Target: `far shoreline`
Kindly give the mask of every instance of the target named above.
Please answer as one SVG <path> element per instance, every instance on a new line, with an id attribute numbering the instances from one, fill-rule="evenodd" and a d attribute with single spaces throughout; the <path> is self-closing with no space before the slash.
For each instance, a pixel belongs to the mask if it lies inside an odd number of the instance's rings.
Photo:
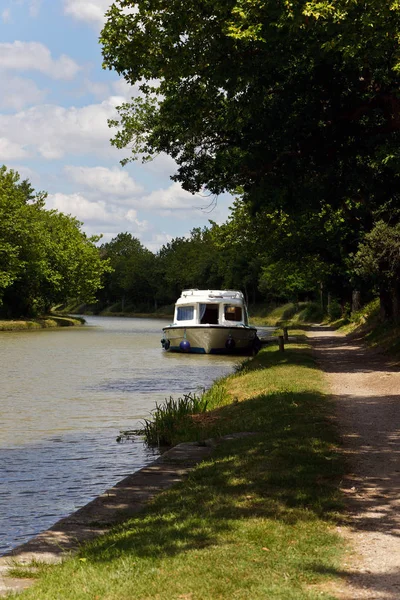
<path id="1" fill-rule="evenodd" d="M 84 318 L 76 316 L 49 315 L 37 318 L 5 319 L 0 319 L 0 332 L 21 331 L 37 330 L 55 328 L 77 326 L 83 326 L 86 322 Z"/>

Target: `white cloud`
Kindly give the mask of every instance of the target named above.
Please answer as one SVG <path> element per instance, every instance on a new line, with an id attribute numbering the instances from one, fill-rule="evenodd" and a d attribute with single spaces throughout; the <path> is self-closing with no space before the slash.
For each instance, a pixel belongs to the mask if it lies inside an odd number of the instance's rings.
<path id="1" fill-rule="evenodd" d="M 139 83 L 134 86 L 130 85 L 124 78 L 121 78 L 111 84 L 116 95 L 121 96 L 125 101 L 129 101 L 133 97 L 137 97 L 139 94 L 140 96 Z"/>
<path id="2" fill-rule="evenodd" d="M 55 209 L 66 214 L 71 214 L 79 220 L 82 221 L 94 221 L 97 223 L 109 223 L 110 215 L 104 202 L 98 202 L 89 200 L 79 193 L 69 194 L 57 193 L 55 194 L 50 194 L 46 202 L 47 208 Z"/>
<path id="3" fill-rule="evenodd" d="M 162 246 L 172 241 L 173 237 L 165 232 L 161 233 L 153 234 L 150 239 L 144 242 L 144 244 L 147 248 L 153 252 L 157 252 L 160 248 Z"/>
<path id="4" fill-rule="evenodd" d="M 137 237 L 145 232 L 149 229 L 149 224 L 145 221 L 140 221 L 137 216 L 137 212 L 132 209 L 127 210 L 116 206 L 107 204 L 101 200 L 92 200 L 79 193 L 69 194 L 58 193 L 49 195 L 46 201 L 47 208 L 51 209 L 55 209 L 66 214 L 70 214 L 75 217 L 84 224 L 83 229 L 88 235 L 103 234 L 106 241 L 114 237 L 122 231 L 128 231 Z"/>
<path id="5" fill-rule="evenodd" d="M 9 8 L 5 9 L 4 9 L 1 14 L 1 18 L 4 23 L 10 23 L 11 21 L 11 12 Z"/>
<path id="6" fill-rule="evenodd" d="M 65 166 L 65 171 L 70 180 L 92 191 L 97 192 L 108 197 L 129 198 L 141 192 L 143 188 L 132 179 L 128 172 L 116 167 L 111 168 L 101 167 L 85 167 Z"/>
<path id="7" fill-rule="evenodd" d="M 113 1 L 111 0 L 64 0 L 64 12 L 77 20 L 85 21 L 97 27 L 103 27 L 105 20 L 105 15 Z M 123 14 L 135 14 L 138 8 L 134 7 L 127 7 L 122 10 Z"/>
<path id="8" fill-rule="evenodd" d="M 161 175 L 168 177 L 176 173 L 178 167 L 174 159 L 170 156 L 164 153 L 161 153 L 153 158 L 152 160 L 145 162 L 143 168 L 149 171 L 156 174 Z"/>
<path id="9" fill-rule="evenodd" d="M 20 145 L 17 143 L 15 143 L 4 137 L 0 137 L 0 161 L 7 161 L 19 159 L 24 158 L 28 155 L 27 151 Z"/>
<path id="10" fill-rule="evenodd" d="M 20 110 L 26 106 L 37 104 L 43 101 L 47 93 L 47 91 L 39 89 L 34 81 L 30 79 L 14 76 L 10 76 L 6 73 L 1 73 L 2 85 L 0 88 L 0 108 Z"/>
<path id="11" fill-rule="evenodd" d="M 110 92 L 110 87 L 108 83 L 96 82 L 92 81 L 88 79 L 84 79 L 84 92 L 91 94 L 100 100 L 104 99 L 105 97 L 109 96 Z"/>
<path id="12" fill-rule="evenodd" d="M 112 135 L 107 123 L 107 119 L 115 117 L 115 107 L 121 99 L 111 98 L 99 104 L 90 105 L 80 108 L 71 107 L 67 108 L 55 105 L 46 105 L 36 106 L 12 115 L 0 115 L 0 135 L 17 144 L 28 147 L 46 159 L 58 159 L 69 153 L 76 155 L 82 155 L 87 153 L 111 156 L 120 156 L 119 152 L 111 147 L 109 140 Z"/>
<path id="13" fill-rule="evenodd" d="M 104 16 L 111 4 L 111 0 L 64 0 L 64 10 L 65 14 L 69 15 L 76 19 L 102 26 L 105 20 Z"/>
<path id="14" fill-rule="evenodd" d="M 55 79 L 71 80 L 80 69 L 79 65 L 66 55 L 62 55 L 57 59 L 53 59 L 49 50 L 46 46 L 38 42 L 27 42 L 15 41 L 12 43 L 0 43 L 0 69 L 21 70 L 32 70 L 39 71 Z"/>
<path id="15" fill-rule="evenodd" d="M 29 15 L 33 17 L 37 17 L 39 14 L 42 4 L 43 0 L 14 0 L 15 3 L 19 5 L 28 5 L 29 13 Z"/>
<path id="16" fill-rule="evenodd" d="M 194 195 L 182 189 L 181 185 L 175 182 L 166 189 L 159 189 L 152 192 L 148 195 L 141 199 L 141 203 L 148 209 L 160 209 L 168 211 L 194 210 L 198 210 L 200 206 L 204 205 L 204 199 L 198 195 Z"/>
<path id="17" fill-rule="evenodd" d="M 175 182 L 166 188 L 154 190 L 149 194 L 136 200 L 134 205 L 161 215 L 181 220 L 196 218 L 200 222 L 208 222 L 210 218 L 218 223 L 224 223 L 230 214 L 229 207 L 233 199 L 230 194 L 223 194 L 217 198 L 209 195 L 200 193 L 192 194 L 184 190 L 178 182 Z"/>
<path id="18" fill-rule="evenodd" d="M 42 0 L 30 0 L 29 7 L 29 12 L 32 17 L 37 17 L 40 11 Z"/>
<path id="19" fill-rule="evenodd" d="M 28 179 L 31 184 L 36 191 L 41 190 L 40 183 L 40 175 L 36 172 L 30 168 L 24 165 L 17 163 L 9 164 L 8 162 L 7 167 L 18 173 L 20 177 L 20 181 Z"/>

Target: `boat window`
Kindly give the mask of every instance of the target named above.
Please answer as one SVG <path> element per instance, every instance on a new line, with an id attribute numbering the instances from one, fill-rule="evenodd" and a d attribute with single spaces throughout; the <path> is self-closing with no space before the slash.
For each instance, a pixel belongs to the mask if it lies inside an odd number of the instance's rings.
<path id="1" fill-rule="evenodd" d="M 242 309 L 240 306 L 230 305 L 225 305 L 224 308 L 224 312 L 225 320 L 231 321 L 235 321 L 237 322 L 242 321 Z"/>
<path id="2" fill-rule="evenodd" d="M 200 304 L 200 324 L 219 324 L 219 308 L 218 304 Z"/>
<path id="3" fill-rule="evenodd" d="M 183 306 L 177 308 L 177 321 L 192 320 L 193 320 L 194 316 L 194 306 Z"/>

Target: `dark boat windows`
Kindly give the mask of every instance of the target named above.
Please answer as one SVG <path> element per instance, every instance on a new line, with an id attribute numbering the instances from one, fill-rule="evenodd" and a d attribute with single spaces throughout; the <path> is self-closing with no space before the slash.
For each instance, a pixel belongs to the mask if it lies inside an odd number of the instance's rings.
<path id="1" fill-rule="evenodd" d="M 225 320 L 238 322 L 242 321 L 242 309 L 240 306 L 232 305 L 226 304 L 228 305 L 224 305 L 224 312 Z"/>
<path id="2" fill-rule="evenodd" d="M 177 308 L 177 321 L 180 321 L 193 320 L 194 316 L 194 306 L 182 306 Z"/>
<path id="3" fill-rule="evenodd" d="M 201 324 L 219 324 L 219 308 L 218 304 L 199 304 L 200 310 L 199 319 Z"/>

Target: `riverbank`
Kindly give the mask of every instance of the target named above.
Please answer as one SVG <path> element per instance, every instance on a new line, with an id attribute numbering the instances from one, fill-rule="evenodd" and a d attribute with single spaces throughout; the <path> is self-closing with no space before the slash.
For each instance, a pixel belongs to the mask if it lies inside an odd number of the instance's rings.
<path id="1" fill-rule="evenodd" d="M 185 481 L 156 497 L 142 512 L 82 549 L 77 556 L 58 566 L 36 566 L 37 585 L 22 594 L 24 598 L 45 600 L 60 597 L 67 599 L 86 599 L 97 597 L 105 599 L 148 598 L 207 600 L 238 598 L 310 600 L 321 596 L 319 586 L 340 564 L 341 543 L 335 529 L 341 505 L 337 487 L 344 467 L 336 450 L 336 435 L 331 420 L 332 408 L 321 373 L 316 367 L 305 340 L 298 340 L 280 354 L 274 345 L 263 349 L 256 358 L 248 361 L 233 375 L 219 382 L 210 397 L 209 411 L 194 418 L 190 436 L 197 432 L 199 438 L 220 438 L 226 434 L 247 431 L 256 435 L 220 442 L 210 458 L 196 466 Z"/>
<path id="2" fill-rule="evenodd" d="M 163 319 L 168 319 L 173 320 L 174 315 L 173 310 L 170 312 L 163 312 L 163 311 L 151 313 L 137 312 L 111 312 L 106 310 L 99 313 L 99 316 L 110 317 L 135 318 L 140 318 Z"/>
<path id="3" fill-rule="evenodd" d="M 39 318 L 31 319 L 20 319 L 16 320 L 10 319 L 4 320 L 0 320 L 0 331 L 19 331 L 41 329 L 59 327 L 82 326 L 85 322 L 84 318 L 77 317 L 71 317 L 55 315 L 50 315 Z"/>

